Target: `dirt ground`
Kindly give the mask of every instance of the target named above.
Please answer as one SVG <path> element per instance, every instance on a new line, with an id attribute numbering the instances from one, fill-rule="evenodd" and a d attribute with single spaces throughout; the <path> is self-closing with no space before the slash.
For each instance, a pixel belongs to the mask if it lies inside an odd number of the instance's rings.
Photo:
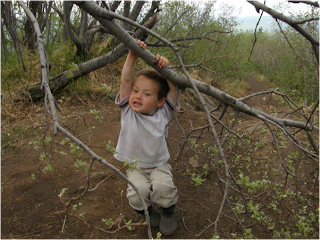
<path id="1" fill-rule="evenodd" d="M 36 143 L 46 131 L 46 118 L 43 103 L 38 103 L 32 106 L 22 107 L 18 115 L 2 108 L 1 195 L 1 238 L 29 239 L 34 238 L 51 239 L 55 238 L 64 239 L 87 239 L 92 238 L 103 239 L 135 239 L 148 238 L 147 229 L 143 224 L 144 218 L 136 214 L 134 210 L 130 207 L 126 198 L 126 182 L 117 174 L 98 162 L 94 162 L 91 173 L 90 189 L 94 188 L 99 182 L 103 181 L 94 191 L 83 193 L 87 185 L 87 175 L 84 169 L 75 165 L 77 159 L 90 163 L 91 159 L 85 154 L 77 157 L 70 153 L 70 145 L 62 143 L 65 138 L 60 132 L 55 137 L 49 129 L 46 136 L 53 139 L 44 145 Z M 169 162 L 172 166 L 174 179 L 179 191 L 178 212 L 178 229 L 172 236 L 161 236 L 162 240 L 168 238 L 177 239 L 210 238 L 214 235 L 214 226 L 205 230 L 208 225 L 215 221 L 223 195 L 219 187 L 217 176 L 214 171 L 210 172 L 203 184 L 194 187 L 188 171 L 201 172 L 202 166 L 209 160 L 200 156 L 198 160 L 192 163 L 188 161 L 192 155 L 189 149 L 180 153 L 183 135 L 177 123 L 173 121 L 169 128 L 169 137 L 168 144 L 171 156 Z M 115 161 L 104 145 L 110 140 L 115 147 L 120 129 L 120 120 L 119 109 L 110 98 L 88 94 L 72 99 L 60 96 L 57 101 L 60 108 L 59 117 L 63 126 L 89 146 L 92 150 L 125 173 L 125 168 L 122 163 Z M 206 118 L 203 112 L 199 111 L 188 97 L 186 93 L 182 93 L 180 100 L 182 108 L 177 114 L 181 126 L 186 133 L 198 127 L 206 125 Z M 224 238 L 231 238 L 231 233 L 241 231 L 230 210 L 225 206 L 225 211 L 219 222 L 219 235 Z M 247 79 L 248 85 L 247 89 L 243 90 L 243 96 L 270 88 L 252 76 Z M 274 98 L 266 104 L 262 96 L 246 101 L 248 105 L 260 109 L 265 109 L 269 107 L 279 108 L 279 104 Z M 252 230 L 257 238 L 272 238 L 272 234 L 257 224 L 253 224 Z M 247 130 L 256 126 L 257 120 L 241 113 L 239 119 L 246 123 L 240 126 Z M 136 224 L 131 231 L 124 226 L 123 218 Z M 43 172 L 48 163 L 53 167 L 54 171 Z M 49 156 L 40 160 L 44 147 Z M 152 228 L 153 239 L 157 237 L 158 228 Z M 103 220 L 112 220 L 113 224 L 109 228 Z M 67 187 L 63 196 L 57 196 Z M 266 147 L 264 153 L 269 152 Z M 194 166 L 197 162 L 200 167 Z"/>

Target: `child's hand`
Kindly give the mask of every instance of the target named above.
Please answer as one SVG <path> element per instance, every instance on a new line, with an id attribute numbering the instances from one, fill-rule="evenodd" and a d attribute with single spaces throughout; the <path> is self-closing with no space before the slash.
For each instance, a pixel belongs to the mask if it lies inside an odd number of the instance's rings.
<path id="1" fill-rule="evenodd" d="M 164 68 L 167 67 L 168 63 L 169 63 L 168 59 L 164 57 L 159 55 L 158 53 L 156 56 L 156 58 L 158 61 L 158 65 L 160 68 Z"/>
<path id="2" fill-rule="evenodd" d="M 138 39 L 136 39 L 136 41 L 138 44 L 142 49 L 146 49 L 147 45 L 142 41 Z"/>
<path id="3" fill-rule="evenodd" d="M 143 49 L 146 49 L 147 45 L 142 41 L 138 39 L 136 39 L 137 44 Z M 134 56 L 132 57 L 138 58 L 138 56 L 136 56 L 136 55 L 130 48 L 129 51 L 129 55 Z"/>

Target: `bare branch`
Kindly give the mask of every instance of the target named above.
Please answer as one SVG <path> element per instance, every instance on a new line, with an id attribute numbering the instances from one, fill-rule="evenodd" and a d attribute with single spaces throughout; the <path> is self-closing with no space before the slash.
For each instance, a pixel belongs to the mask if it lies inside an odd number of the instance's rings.
<path id="1" fill-rule="evenodd" d="M 316 59 L 318 59 L 317 60 L 319 64 L 319 41 L 318 39 L 303 28 L 294 20 L 271 8 L 257 1 L 249 0 L 246 1 L 248 2 L 254 6 L 259 13 L 260 9 L 268 13 L 275 18 L 280 20 L 290 25 L 309 41 L 312 44 Z"/>
<path id="2" fill-rule="evenodd" d="M 314 1 L 302 0 L 288 0 L 288 2 L 295 3 L 295 4 L 298 3 L 303 3 L 317 7 L 319 7 L 319 5 L 318 1 Z"/>

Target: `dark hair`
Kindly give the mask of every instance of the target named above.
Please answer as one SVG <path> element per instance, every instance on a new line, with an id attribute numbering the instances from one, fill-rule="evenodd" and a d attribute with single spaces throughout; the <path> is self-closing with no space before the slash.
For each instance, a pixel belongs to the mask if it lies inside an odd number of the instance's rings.
<path id="1" fill-rule="evenodd" d="M 167 96 L 169 89 L 169 87 L 166 79 L 159 73 L 156 70 L 152 69 L 145 69 L 141 71 L 137 73 L 138 74 L 134 77 L 136 78 L 140 76 L 144 76 L 155 81 L 159 86 L 159 90 L 157 96 L 160 101 L 162 98 Z"/>

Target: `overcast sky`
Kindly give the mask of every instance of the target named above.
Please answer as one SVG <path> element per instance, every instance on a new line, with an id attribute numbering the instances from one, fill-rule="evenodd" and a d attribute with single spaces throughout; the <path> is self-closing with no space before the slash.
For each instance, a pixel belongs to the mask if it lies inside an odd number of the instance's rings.
<path id="1" fill-rule="evenodd" d="M 232 4 L 236 8 L 237 12 L 240 10 L 240 13 L 238 17 L 258 16 L 260 15 L 255 11 L 255 10 L 254 6 L 246 1 L 247 0 L 217 0 L 217 6 L 224 3 Z M 300 3 L 298 4 L 288 3 L 288 1 L 286 0 L 266 0 L 266 4 L 268 7 L 272 7 L 282 2 L 288 4 L 292 10 L 296 11 L 303 10 L 303 11 L 308 9 L 308 5 Z M 259 2 L 264 3 L 264 0 L 258 0 Z"/>

